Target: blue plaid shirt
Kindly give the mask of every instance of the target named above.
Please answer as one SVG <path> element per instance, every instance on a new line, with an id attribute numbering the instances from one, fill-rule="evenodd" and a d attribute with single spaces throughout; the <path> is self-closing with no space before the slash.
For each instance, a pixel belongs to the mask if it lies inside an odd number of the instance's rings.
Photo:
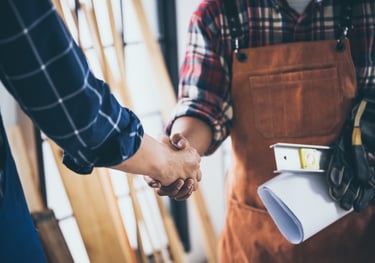
<path id="1" fill-rule="evenodd" d="M 0 78 L 6 88 L 18 102 L 25 112 L 44 133 L 64 149 L 64 163 L 71 169 L 81 174 L 90 173 L 95 166 L 110 166 L 120 163 L 133 155 L 139 147 L 143 136 L 143 128 L 137 116 L 128 109 L 121 106 L 111 93 L 107 84 L 103 81 L 96 78 L 90 70 L 84 54 L 74 41 L 50 1 L 46 0 L 0 0 Z"/>

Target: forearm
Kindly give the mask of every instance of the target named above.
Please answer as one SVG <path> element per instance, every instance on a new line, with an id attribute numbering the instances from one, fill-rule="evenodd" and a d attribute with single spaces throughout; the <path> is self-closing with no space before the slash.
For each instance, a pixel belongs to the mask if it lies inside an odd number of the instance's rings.
<path id="1" fill-rule="evenodd" d="M 176 119 L 172 127 L 171 131 L 171 135 L 178 133 L 182 134 L 189 142 L 190 146 L 196 149 L 201 156 L 207 151 L 211 143 L 212 139 L 212 133 L 211 129 L 209 125 L 197 118 L 191 117 L 181 117 Z"/>
<path id="2" fill-rule="evenodd" d="M 111 168 L 123 171 L 124 172 L 135 174 L 149 175 L 152 178 L 160 180 L 160 174 L 162 174 L 163 167 L 165 162 L 164 157 L 166 154 L 166 149 L 163 148 L 160 143 L 153 138 L 145 134 L 143 137 L 140 147 L 136 153 L 130 158 L 118 165 L 111 167 Z"/>
<path id="3" fill-rule="evenodd" d="M 160 142 L 145 134 L 143 137 L 140 147 L 136 153 L 130 158 L 118 165 L 111 167 L 111 168 L 134 174 L 146 175 L 166 186 L 171 184 L 178 179 L 182 179 L 193 178 L 196 182 L 200 177 L 200 157 L 195 149 L 188 144 L 181 150 L 177 150 L 172 147 L 167 136 Z"/>

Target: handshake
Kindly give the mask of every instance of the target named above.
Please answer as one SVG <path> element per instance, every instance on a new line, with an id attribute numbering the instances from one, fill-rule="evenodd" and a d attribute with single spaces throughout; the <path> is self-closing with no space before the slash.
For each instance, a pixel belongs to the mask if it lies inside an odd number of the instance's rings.
<path id="1" fill-rule="evenodd" d="M 344 127 L 340 136 L 333 147 L 333 153 L 327 171 L 327 176 L 329 188 L 329 193 L 332 199 L 338 202 L 343 209 L 347 210 L 354 209 L 357 213 L 363 210 L 370 204 L 375 204 L 375 117 L 375 102 L 363 99 L 358 105 L 356 105 L 351 113 L 347 122 Z"/>
<path id="2" fill-rule="evenodd" d="M 145 175 L 144 179 L 149 186 L 157 190 L 157 193 L 161 196 L 168 196 L 178 201 L 186 200 L 192 193 L 198 189 L 198 185 L 201 180 L 202 175 L 199 166 L 190 171 L 191 168 L 184 170 L 185 175 L 191 173 L 189 177 L 184 179 L 181 177 L 175 179 L 175 181 L 168 185 L 163 185 L 160 181 Z M 162 143 L 167 145 L 174 151 L 182 153 L 182 151 L 187 151 L 191 148 L 194 153 L 195 149 L 190 146 L 187 139 L 180 134 L 175 134 L 169 138 L 166 136 L 162 136 Z M 181 160 L 187 163 L 192 163 L 197 161 L 192 159 L 193 160 Z M 177 167 L 174 169 L 170 169 L 170 171 L 177 172 Z M 198 158 L 198 165 L 200 162 L 200 158 Z M 170 174 L 171 177 L 177 175 Z M 181 163 L 182 167 L 185 164 Z"/>

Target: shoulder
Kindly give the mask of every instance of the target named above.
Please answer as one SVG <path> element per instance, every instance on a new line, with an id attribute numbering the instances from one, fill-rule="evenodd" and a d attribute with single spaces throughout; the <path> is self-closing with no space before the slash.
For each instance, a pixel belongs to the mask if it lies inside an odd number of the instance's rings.
<path id="1" fill-rule="evenodd" d="M 191 17 L 191 23 L 196 26 L 203 27 L 207 30 L 214 32 L 219 31 L 223 24 L 224 10 L 222 4 L 222 0 L 202 0 L 193 13 Z"/>

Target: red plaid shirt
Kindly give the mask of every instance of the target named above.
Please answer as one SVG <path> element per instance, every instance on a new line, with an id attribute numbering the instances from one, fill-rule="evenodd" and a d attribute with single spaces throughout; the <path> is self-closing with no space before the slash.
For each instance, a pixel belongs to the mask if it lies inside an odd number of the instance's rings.
<path id="1" fill-rule="evenodd" d="M 230 133 L 233 117 L 233 111 L 231 95 L 231 75 L 232 53 L 231 38 L 226 18 L 223 13 L 223 7 L 222 0 L 203 0 L 191 18 L 188 33 L 188 43 L 184 61 L 180 72 L 179 99 L 174 115 L 167 127 L 169 133 L 174 120 L 182 116 L 194 116 L 209 124 L 213 132 L 213 140 L 207 154 L 212 153 Z M 301 15 L 287 5 L 287 1 L 277 0 L 235 0 L 237 4 L 241 27 L 243 34 L 240 40 L 240 48 L 255 47 L 289 42 L 337 39 L 342 31 L 340 26 L 341 6 L 339 0 L 313 0 L 306 8 L 305 12 Z M 375 0 L 353 0 L 353 28 L 349 33 L 353 58 L 357 71 L 359 91 L 375 91 Z"/>

